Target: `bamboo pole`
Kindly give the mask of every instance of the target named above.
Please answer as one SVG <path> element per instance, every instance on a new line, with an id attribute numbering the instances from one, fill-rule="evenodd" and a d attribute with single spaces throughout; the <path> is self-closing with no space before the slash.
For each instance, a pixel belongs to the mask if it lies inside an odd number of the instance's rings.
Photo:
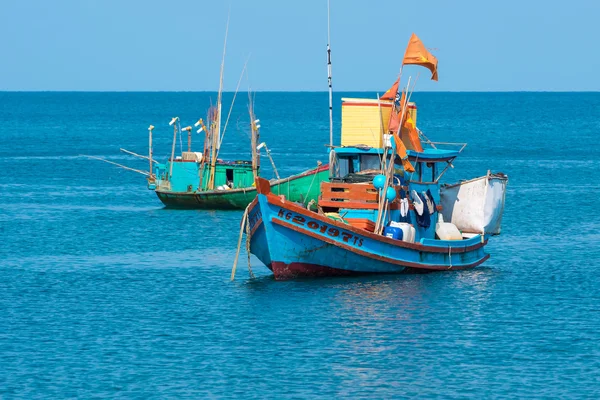
<path id="1" fill-rule="evenodd" d="M 249 277 L 250 279 L 254 279 L 255 277 L 252 270 L 251 265 L 251 233 L 249 221 L 249 217 L 247 214 L 245 223 L 246 227 L 246 243 L 247 261 Z M 247 208 L 248 210 L 250 206 L 248 204 Z"/>
<path id="2" fill-rule="evenodd" d="M 123 148 L 119 148 L 120 151 L 133 156 L 139 158 L 147 160 L 150 160 L 150 157 L 135 153 L 135 152 L 130 151 Z M 158 161 L 154 160 L 152 160 L 152 163 L 158 163 Z"/>
<path id="3" fill-rule="evenodd" d="M 211 145 L 210 166 L 208 188 L 210 190 L 214 189 L 214 178 L 216 166 L 217 152 L 214 136 L 219 134 L 215 130 L 216 120 L 213 120 L 211 124 L 210 133 L 209 135 L 211 139 Z"/>
<path id="4" fill-rule="evenodd" d="M 250 90 L 248 91 L 249 101 L 248 107 L 250 119 L 251 131 L 251 146 L 252 164 L 252 168 L 254 181 L 256 181 L 258 174 L 258 167 L 257 160 L 258 156 L 257 145 L 260 125 L 257 124 L 261 121 L 257 120 L 254 114 L 253 103 Z"/>
<path id="5" fill-rule="evenodd" d="M 147 172 L 132 168 L 104 159 L 99 157 L 87 155 L 79 155 L 81 156 L 105 162 L 110 164 L 115 165 L 121 168 L 135 172 L 136 172 L 145 176 L 150 176 Z"/>
<path id="6" fill-rule="evenodd" d="M 378 216 L 375 231 L 375 233 L 380 234 L 383 230 L 383 222 L 384 214 L 383 210 L 388 208 L 387 191 L 391 182 L 393 187 L 393 174 L 395 162 L 395 148 L 391 155 L 391 160 L 385 174 L 386 177 L 382 195 L 381 194 L 378 210 Z M 404 119 L 409 101 L 412 95 L 412 91 L 410 89 L 411 77 L 409 77 L 406 88 L 406 94 L 404 102 L 402 105 L 402 113 L 396 133 L 398 136 L 403 125 Z M 381 200 L 383 196 L 385 196 L 383 203 Z M 402 67 L 400 73 L 402 73 Z M 413 92 L 414 90 L 414 84 L 413 86 Z"/>
<path id="7" fill-rule="evenodd" d="M 250 205 L 248 205 L 245 210 L 243 215 L 239 233 L 237 249 L 231 274 L 230 279 L 232 281 L 234 280 L 238 261 L 241 248 L 241 244 L 245 226 L 247 222 L 248 212 Z"/>
<path id="8" fill-rule="evenodd" d="M 202 155 L 202 158 L 199 170 L 199 181 L 198 190 L 202 191 L 203 176 L 204 172 L 204 168 L 208 154 L 208 147 L 209 135 L 208 137 L 209 132 L 204 123 L 203 119 L 201 118 L 193 125 L 196 127 L 201 126 L 197 131 L 197 133 L 205 132 L 205 137 Z"/>
<path id="9" fill-rule="evenodd" d="M 384 136 L 386 133 L 384 128 L 384 124 L 382 112 L 380 96 L 377 92 L 378 107 L 380 122 L 380 126 L 381 128 L 379 134 L 380 134 L 382 138 L 383 146 L 384 150 L 381 156 L 379 157 L 381 169 L 384 170 L 387 162 L 387 158 L 385 148 L 385 136 Z"/>
<path id="10" fill-rule="evenodd" d="M 259 150 L 263 148 L 264 146 L 267 155 L 270 161 L 277 179 L 277 180 L 281 180 L 280 176 L 279 175 L 274 162 L 271 156 L 271 152 L 268 148 L 265 142 L 262 142 L 261 144 L 257 146 L 257 150 Z"/>
<path id="11" fill-rule="evenodd" d="M 179 117 L 175 117 L 170 121 L 169 125 L 173 125 L 174 129 L 174 133 L 172 145 L 172 149 L 170 163 L 170 167 L 168 179 L 169 183 L 169 187 L 171 182 L 172 173 L 174 158 L 176 141 L 177 133 L 177 122 L 179 119 Z"/>

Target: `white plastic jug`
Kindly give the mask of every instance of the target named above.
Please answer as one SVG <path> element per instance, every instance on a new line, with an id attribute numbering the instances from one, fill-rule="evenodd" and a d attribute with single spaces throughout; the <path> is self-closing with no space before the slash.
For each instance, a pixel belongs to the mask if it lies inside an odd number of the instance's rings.
<path id="1" fill-rule="evenodd" d="M 462 234 L 454 224 L 450 223 L 444 222 L 442 214 L 439 214 L 438 221 L 436 225 L 436 236 L 441 240 L 462 240 Z"/>

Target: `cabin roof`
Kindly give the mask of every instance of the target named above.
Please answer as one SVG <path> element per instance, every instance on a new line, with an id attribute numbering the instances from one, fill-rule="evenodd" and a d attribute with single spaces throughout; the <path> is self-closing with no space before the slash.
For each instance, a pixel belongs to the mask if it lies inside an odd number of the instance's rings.
<path id="1" fill-rule="evenodd" d="M 452 159 L 457 157 L 461 153 L 457 150 L 450 150 L 442 149 L 426 148 L 421 152 L 417 152 L 413 150 L 408 150 L 407 153 L 410 159 L 431 160 L 431 161 L 436 160 L 442 161 Z"/>
<path id="2" fill-rule="evenodd" d="M 342 155 L 365 154 L 382 154 L 384 149 L 380 148 L 362 147 L 355 147 L 342 147 L 334 149 L 337 155 Z"/>
<path id="3" fill-rule="evenodd" d="M 422 153 L 411 150 L 406 151 L 410 159 L 433 160 L 438 160 L 442 161 L 455 158 L 461 153 L 457 150 L 449 150 L 443 149 L 425 148 Z M 335 148 L 336 155 L 344 156 L 364 154 L 382 154 L 385 149 L 379 148 L 346 147 Z"/>

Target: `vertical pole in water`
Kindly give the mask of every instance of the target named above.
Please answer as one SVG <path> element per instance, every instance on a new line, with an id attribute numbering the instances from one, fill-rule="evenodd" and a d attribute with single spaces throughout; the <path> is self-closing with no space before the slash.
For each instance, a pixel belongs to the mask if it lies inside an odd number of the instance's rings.
<path id="1" fill-rule="evenodd" d="M 333 124 L 332 101 L 332 67 L 331 60 L 330 37 L 330 0 L 328 0 L 327 7 L 328 5 L 328 32 L 327 55 L 328 78 L 329 96 L 329 116 L 330 122 L 329 120 L 330 130 L 330 152 L 333 147 Z"/>
<path id="2" fill-rule="evenodd" d="M 152 138 L 152 132 L 155 126 L 151 125 L 150 125 L 148 129 L 149 133 L 149 168 L 150 178 L 152 177 L 153 173 L 153 157 Z"/>

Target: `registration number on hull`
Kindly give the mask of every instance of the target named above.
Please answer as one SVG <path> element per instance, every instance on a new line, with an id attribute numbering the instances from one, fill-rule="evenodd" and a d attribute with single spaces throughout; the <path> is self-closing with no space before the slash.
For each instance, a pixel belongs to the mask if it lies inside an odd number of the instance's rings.
<path id="1" fill-rule="evenodd" d="M 344 242 L 361 248 L 363 244 L 363 238 L 360 237 L 331 225 L 318 221 L 308 219 L 303 216 L 280 208 L 278 212 L 278 217 L 292 222 L 297 225 L 305 227 L 311 230 L 320 232 L 322 234 L 326 234 L 333 238 L 339 238 Z"/>

